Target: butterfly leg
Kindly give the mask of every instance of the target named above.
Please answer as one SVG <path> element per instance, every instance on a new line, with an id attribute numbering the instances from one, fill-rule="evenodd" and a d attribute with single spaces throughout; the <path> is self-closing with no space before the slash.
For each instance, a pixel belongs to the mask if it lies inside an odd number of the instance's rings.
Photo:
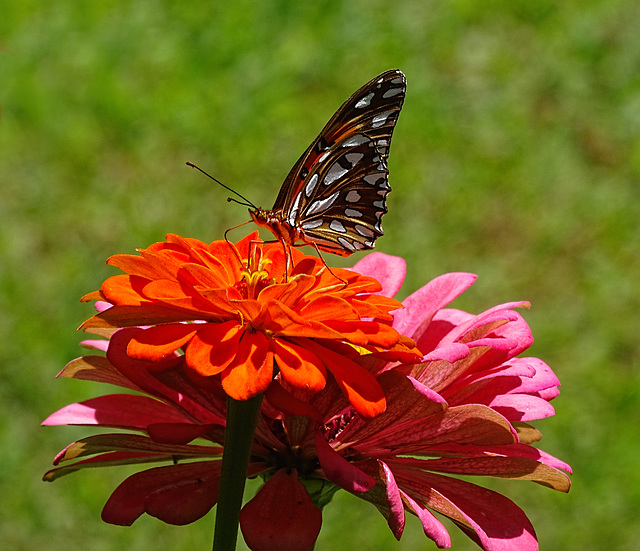
<path id="1" fill-rule="evenodd" d="M 326 262 L 317 245 L 315 242 L 310 242 L 305 244 L 311 244 L 315 249 L 319 257 L 327 269 L 334 277 L 340 281 L 345 285 L 347 285 L 347 281 L 344 280 L 335 274 L 331 269 Z"/>

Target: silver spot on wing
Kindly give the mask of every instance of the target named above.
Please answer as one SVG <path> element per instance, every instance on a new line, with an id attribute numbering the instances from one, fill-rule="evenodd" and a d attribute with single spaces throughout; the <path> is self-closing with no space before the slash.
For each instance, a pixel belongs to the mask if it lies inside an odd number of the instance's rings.
<path id="1" fill-rule="evenodd" d="M 338 179 L 348 172 L 348 170 L 343 168 L 337 161 L 331 166 L 323 181 L 323 185 L 327 186 L 331 185 L 334 181 Z"/>
<path id="2" fill-rule="evenodd" d="M 347 194 L 345 198 L 346 201 L 350 203 L 356 203 L 360 200 L 361 196 L 356 190 L 352 190 L 347 193 Z"/>
<path id="3" fill-rule="evenodd" d="M 355 105 L 355 109 L 360 109 L 369 106 L 374 96 L 374 92 L 371 92 L 365 96 L 358 101 Z"/>
<path id="4" fill-rule="evenodd" d="M 304 223 L 301 226 L 303 230 L 310 230 L 315 229 L 323 225 L 323 220 L 320 218 L 316 218 L 318 219 L 311 220 Z"/>
<path id="5" fill-rule="evenodd" d="M 339 192 L 335 192 L 328 197 L 324 199 L 320 199 L 313 202 L 308 209 L 305 214 L 306 216 L 317 213 L 323 212 L 332 206 L 335 202 L 339 196 Z"/>
<path id="6" fill-rule="evenodd" d="M 341 222 L 337 220 L 332 220 L 329 226 L 331 230 L 341 233 L 346 233 L 347 230 Z"/>
<path id="7" fill-rule="evenodd" d="M 314 174 L 310 179 L 309 181 L 305 187 L 305 195 L 306 195 L 308 199 L 313 193 L 318 183 L 319 179 L 319 178 L 318 174 Z"/>

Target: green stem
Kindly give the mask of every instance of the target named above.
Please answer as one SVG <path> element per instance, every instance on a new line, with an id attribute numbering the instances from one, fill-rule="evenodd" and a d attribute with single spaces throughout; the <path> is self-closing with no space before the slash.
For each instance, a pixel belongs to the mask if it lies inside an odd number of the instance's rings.
<path id="1" fill-rule="evenodd" d="M 262 393 L 245 401 L 240 401 L 227 397 L 227 420 L 221 471 L 221 480 L 219 489 L 213 546 L 213 551 L 235 551 L 239 519 L 254 433 L 262 400 Z"/>

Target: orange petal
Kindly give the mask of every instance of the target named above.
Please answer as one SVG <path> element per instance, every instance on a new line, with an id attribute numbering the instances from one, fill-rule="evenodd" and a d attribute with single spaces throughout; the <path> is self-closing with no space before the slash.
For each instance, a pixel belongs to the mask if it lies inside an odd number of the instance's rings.
<path id="1" fill-rule="evenodd" d="M 149 282 L 147 279 L 123 274 L 111 277 L 104 281 L 101 287 L 101 290 L 107 302 L 119 305 L 137 305 L 148 302 L 142 293 L 143 286 Z"/>
<path id="2" fill-rule="evenodd" d="M 356 410 L 365 417 L 374 417 L 386 410 L 386 402 L 383 390 L 373 375 L 351 360 L 350 360 L 309 340 L 308 345 L 325 364 L 333 375 L 337 383 Z"/>
<path id="3" fill-rule="evenodd" d="M 312 301 L 300 310 L 300 314 L 307 319 L 322 321 L 327 319 L 332 320 L 354 321 L 359 320 L 358 312 L 345 300 L 332 295 L 323 295 Z"/>
<path id="4" fill-rule="evenodd" d="M 145 258 L 136 255 L 122 254 L 112 255 L 107 261 L 107 264 L 118 268 L 130 275 L 141 277 L 145 279 L 152 280 L 162 276 L 162 273 L 157 270 L 155 266 L 149 263 Z"/>
<path id="5" fill-rule="evenodd" d="M 205 376 L 215 375 L 223 371 L 237 355 L 241 336 L 243 332 L 243 327 L 233 320 L 222 323 L 211 323 L 199 325 L 198 333 L 193 337 L 186 348 L 185 357 L 187 366 L 199 374 Z"/>
<path id="6" fill-rule="evenodd" d="M 197 333 L 198 325 L 190 324 L 169 324 L 152 327 L 141 331 L 132 338 L 127 347 L 127 354 L 133 358 L 152 361 L 158 361 L 163 359 L 171 354 L 190 340 Z"/>
<path id="7" fill-rule="evenodd" d="M 252 333 L 244 330 L 243 336 L 239 343 L 237 354 L 233 360 L 221 374 L 221 380 L 223 388 L 228 395 L 237 400 L 246 400 L 263 392 L 267 389 L 273 377 L 273 353 L 270 349 L 270 342 L 262 332 Z"/>
<path id="8" fill-rule="evenodd" d="M 280 370 L 285 381 L 298 389 L 316 392 L 324 388 L 326 384 L 326 370 L 321 360 L 312 352 L 303 346 L 299 346 L 281 339 L 274 339 L 274 357 L 276 364 Z M 301 339 L 298 343 L 304 343 L 308 339 Z"/>
<path id="9" fill-rule="evenodd" d="M 106 299 L 103 293 L 99 290 L 98 291 L 94 291 L 83 296 L 80 300 L 82 302 L 88 302 L 94 300 L 98 301 L 99 300 L 105 301 Z"/>

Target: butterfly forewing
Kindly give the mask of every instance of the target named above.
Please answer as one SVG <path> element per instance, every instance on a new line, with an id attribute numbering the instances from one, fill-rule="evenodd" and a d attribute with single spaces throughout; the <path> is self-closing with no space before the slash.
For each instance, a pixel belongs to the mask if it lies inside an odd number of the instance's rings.
<path id="1" fill-rule="evenodd" d="M 383 73 L 363 86 L 344 103 L 295 165 L 285 180 L 271 212 L 279 212 L 282 220 L 298 230 L 303 241 L 316 244 L 321 250 L 345 256 L 357 250 L 372 248 L 378 236 L 382 235 L 381 218 L 386 212 L 386 196 L 389 191 L 387 160 L 391 138 L 405 95 L 405 76 L 398 69 Z"/>

